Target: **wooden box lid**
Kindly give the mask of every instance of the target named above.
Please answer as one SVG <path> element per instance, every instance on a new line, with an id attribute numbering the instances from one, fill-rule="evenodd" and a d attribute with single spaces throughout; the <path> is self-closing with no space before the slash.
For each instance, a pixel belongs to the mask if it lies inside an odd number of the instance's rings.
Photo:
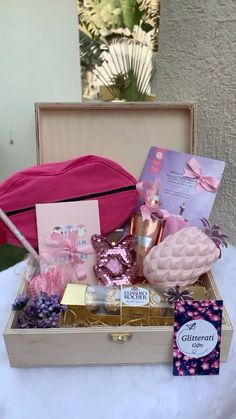
<path id="1" fill-rule="evenodd" d="M 145 161 L 149 148 L 154 145 L 186 152 L 194 153 L 196 146 L 196 109 L 195 104 L 191 103 L 174 102 L 170 103 L 165 102 L 147 103 L 142 102 L 130 103 L 94 103 L 36 103 L 36 112 L 37 158 L 39 163 L 60 161 L 74 158 L 80 155 L 89 154 L 101 155 L 110 158 L 119 163 L 135 176 L 139 177 Z"/>

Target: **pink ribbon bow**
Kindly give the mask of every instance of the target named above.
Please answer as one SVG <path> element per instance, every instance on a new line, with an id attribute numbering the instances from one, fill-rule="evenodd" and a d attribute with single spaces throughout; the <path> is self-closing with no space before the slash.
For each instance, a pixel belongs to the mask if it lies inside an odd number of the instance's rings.
<path id="1" fill-rule="evenodd" d="M 78 279 L 81 279 L 87 276 L 81 265 L 85 262 L 81 259 L 80 255 L 85 254 L 90 254 L 95 253 L 94 249 L 93 249 L 92 245 L 78 245 L 78 237 L 76 232 L 70 232 L 68 236 L 62 234 L 56 233 L 52 233 L 49 238 L 46 239 L 45 242 L 48 246 L 52 246 L 53 250 L 41 252 L 42 256 L 47 260 L 51 261 L 52 257 L 59 257 L 61 258 L 66 257 L 71 264 L 75 270 Z"/>
<path id="2" fill-rule="evenodd" d="M 195 158 L 191 158 L 187 163 L 187 168 L 185 168 L 183 176 L 195 179 L 197 180 L 196 185 L 197 192 L 203 189 L 209 192 L 216 192 L 218 188 L 220 183 L 216 178 L 209 176 L 204 176 L 203 173 L 202 169 L 200 165 Z"/>
<path id="3" fill-rule="evenodd" d="M 147 182 L 139 182 L 136 186 L 136 188 L 140 196 L 144 199 L 144 203 L 140 208 L 140 209 L 142 216 L 143 221 L 147 220 L 151 221 L 153 214 L 156 217 L 165 219 L 166 218 L 170 215 L 167 210 L 161 210 L 159 207 L 159 203 L 155 203 L 155 196 L 159 194 L 159 182 L 160 181 L 156 180 L 153 185 Z"/>
<path id="4" fill-rule="evenodd" d="M 144 198 L 145 204 L 140 207 L 141 212 L 143 221 L 147 220 L 151 220 L 152 215 L 165 221 L 164 231 L 162 240 L 168 235 L 173 234 L 179 230 L 190 225 L 181 215 L 177 215 L 170 213 L 166 210 L 159 208 L 159 204 L 154 204 L 153 201 L 154 197 L 159 190 L 159 183 L 154 183 L 154 186 L 146 182 L 139 182 L 136 186 L 136 188 L 141 197 Z"/>

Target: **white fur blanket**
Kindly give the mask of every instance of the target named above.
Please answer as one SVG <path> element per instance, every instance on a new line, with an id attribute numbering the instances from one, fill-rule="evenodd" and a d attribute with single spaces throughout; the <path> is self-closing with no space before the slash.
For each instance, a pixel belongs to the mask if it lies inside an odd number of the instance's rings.
<path id="1" fill-rule="evenodd" d="M 123 419 L 167 419 L 236 419 L 236 336 L 233 337 L 230 356 L 227 363 L 221 364 L 220 376 L 180 377 L 173 377 L 171 365 L 133 366 L 113 366 L 24 369 L 10 368 L 3 340 L 1 335 L 0 342 L 0 419 L 25 419 L 29 418 L 38 419 Z M 223 252 L 222 259 L 215 265 L 214 274 L 228 312 L 234 325 L 236 325 L 236 248 L 231 247 Z M 12 268 L 0 273 L 0 327 L 1 333 L 5 327 L 11 304 L 15 297 L 20 280 L 20 271 L 23 267 L 22 263 Z"/>

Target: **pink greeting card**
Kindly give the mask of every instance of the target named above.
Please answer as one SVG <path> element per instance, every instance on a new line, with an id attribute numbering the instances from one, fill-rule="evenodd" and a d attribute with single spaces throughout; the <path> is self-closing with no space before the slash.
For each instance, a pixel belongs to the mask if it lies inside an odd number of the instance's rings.
<path id="1" fill-rule="evenodd" d="M 93 267 L 96 262 L 96 255 L 91 243 L 91 236 L 94 234 L 100 234 L 100 226 L 98 201 L 94 200 L 88 201 L 72 202 L 45 204 L 36 204 L 36 213 L 38 236 L 38 241 L 39 253 L 45 260 L 66 263 L 70 264 L 73 268 L 79 281 L 83 283 L 95 284 L 97 282 L 94 274 Z"/>

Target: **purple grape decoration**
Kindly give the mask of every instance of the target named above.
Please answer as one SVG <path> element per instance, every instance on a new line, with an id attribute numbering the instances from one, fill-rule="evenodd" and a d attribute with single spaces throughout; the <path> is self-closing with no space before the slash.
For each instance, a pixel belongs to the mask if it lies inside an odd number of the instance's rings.
<path id="1" fill-rule="evenodd" d="M 28 296 L 24 294 L 21 294 L 17 296 L 13 304 L 12 305 L 12 310 L 16 311 L 21 310 L 25 307 L 27 303 L 29 298 L 28 297 Z"/>

